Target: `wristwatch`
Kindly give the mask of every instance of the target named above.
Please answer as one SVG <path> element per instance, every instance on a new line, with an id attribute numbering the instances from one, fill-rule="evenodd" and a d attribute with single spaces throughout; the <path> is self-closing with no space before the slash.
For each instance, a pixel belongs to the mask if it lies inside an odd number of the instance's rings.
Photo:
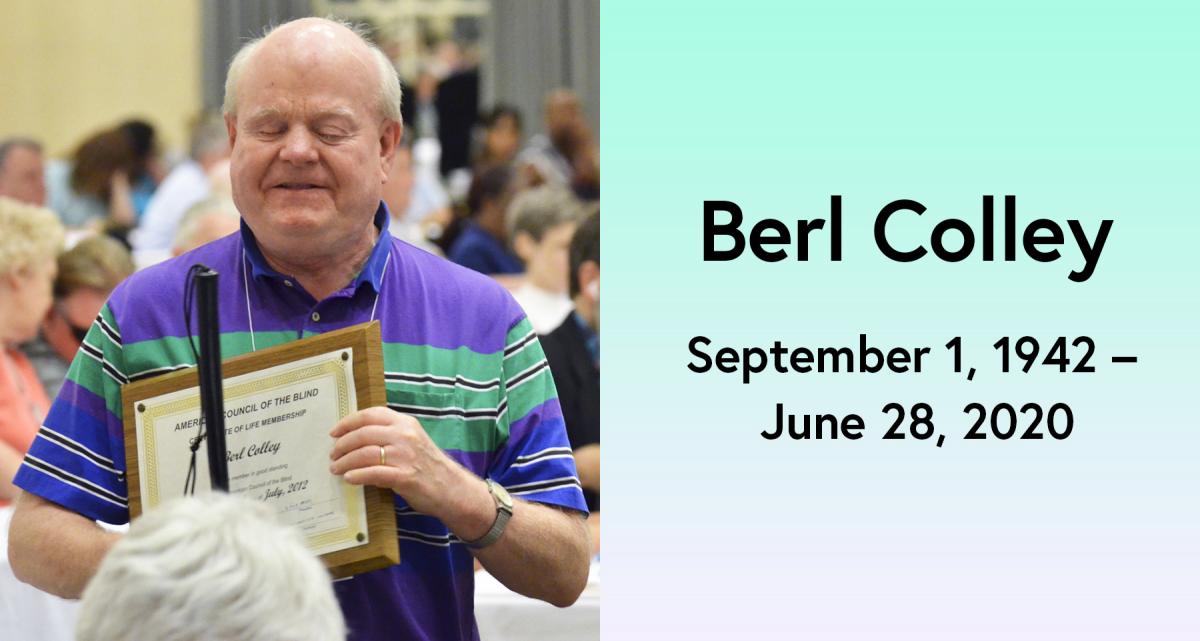
<path id="1" fill-rule="evenodd" d="M 464 541 L 465 545 L 472 549 L 482 549 L 496 542 L 502 535 L 513 511 L 513 501 L 506 489 L 491 479 L 487 479 L 487 488 L 494 500 L 496 507 L 496 517 L 489 531 L 481 537 L 472 541 Z"/>

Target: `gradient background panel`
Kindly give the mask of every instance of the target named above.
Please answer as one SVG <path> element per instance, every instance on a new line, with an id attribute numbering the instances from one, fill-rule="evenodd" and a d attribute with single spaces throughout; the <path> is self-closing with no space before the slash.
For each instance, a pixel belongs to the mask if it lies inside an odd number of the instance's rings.
<path id="1" fill-rule="evenodd" d="M 602 9 L 604 219 L 605 639 L 1200 639 L 1200 474 L 1196 412 L 1197 286 L 1200 19 L 1193 3 L 941 3 L 647 2 L 605 0 Z M 876 212 L 892 199 L 913 198 L 929 208 L 924 216 L 896 218 L 895 239 L 916 244 L 943 218 L 961 218 L 979 232 L 983 194 L 1016 194 L 1020 229 L 1034 218 L 1079 219 L 1091 238 L 1104 218 L 1116 220 L 1093 278 L 1078 284 L 1066 277 L 1083 262 L 1070 237 L 1058 262 L 981 262 L 979 251 L 958 265 L 927 259 L 905 265 L 882 258 L 871 236 Z M 923 374 L 763 374 L 746 386 L 733 374 L 689 372 L 688 340 L 703 333 L 717 345 L 852 345 L 861 331 L 877 346 L 933 347 Z M 754 220 L 828 217 L 830 194 L 843 195 L 844 260 L 830 263 L 826 244 L 816 244 L 811 262 L 702 262 L 702 202 L 733 199 Z M 963 441 L 971 402 L 1068 403 L 1074 409 L 1074 433 L 1065 441 Z M 1061 374 L 1051 368 L 1001 375 L 994 340 L 1022 336 L 1093 336 L 1095 374 Z M 766 441 L 757 434 L 773 424 L 775 402 L 799 412 L 860 413 L 868 427 L 860 441 Z M 880 440 L 891 419 L 879 410 L 891 401 L 930 403 L 944 443 Z M 945 342 L 962 335 L 966 362 L 980 371 L 972 383 L 953 373 Z M 1112 355 L 1138 355 L 1137 365 L 1111 365 Z"/>

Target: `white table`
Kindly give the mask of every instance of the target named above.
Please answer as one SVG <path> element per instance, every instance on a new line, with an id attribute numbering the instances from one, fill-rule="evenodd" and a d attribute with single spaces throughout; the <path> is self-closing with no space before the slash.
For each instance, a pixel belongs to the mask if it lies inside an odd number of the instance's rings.
<path id="1" fill-rule="evenodd" d="M 600 637 L 600 605 L 599 562 L 593 562 L 587 586 L 578 601 L 568 608 L 561 609 L 546 603 L 518 595 L 510 591 L 484 570 L 476 574 L 475 610 L 481 641 L 598 641 Z"/>
<path id="2" fill-rule="evenodd" d="M 73 641 L 79 602 L 60 599 L 18 581 L 12 572 L 7 553 L 8 529 L 12 514 L 12 506 L 0 507 L 0 636 L 6 641 Z"/>

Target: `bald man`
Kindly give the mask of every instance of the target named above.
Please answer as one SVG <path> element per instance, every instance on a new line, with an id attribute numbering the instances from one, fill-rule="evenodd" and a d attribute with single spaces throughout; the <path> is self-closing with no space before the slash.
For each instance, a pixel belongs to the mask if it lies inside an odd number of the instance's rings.
<path id="1" fill-rule="evenodd" d="M 353 639 L 478 639 L 472 609 L 474 559 L 513 590 L 565 607 L 584 589 L 588 570 L 586 512 L 550 372 L 531 325 L 511 297 L 493 281 L 395 240 L 388 232 L 389 213 L 380 198 L 401 133 L 399 84 L 389 60 L 349 28 L 324 19 L 302 19 L 280 26 L 260 40 L 248 43 L 233 60 L 227 77 L 224 113 L 230 141 L 233 199 L 242 217 L 241 231 L 136 274 L 115 291 L 91 329 L 67 381 L 15 482 L 26 490 L 13 518 L 10 541 L 12 567 L 21 579 L 61 596 L 77 597 L 116 538 L 93 523 L 128 521 L 119 384 L 165 369 L 192 364 L 190 351 L 177 349 L 175 337 L 186 335 L 180 307 L 187 268 L 203 262 L 220 272 L 223 347 L 227 357 L 372 320 L 381 320 L 388 406 L 364 409 L 331 426 L 330 472 L 350 482 L 394 491 L 402 564 L 334 584 Z"/>

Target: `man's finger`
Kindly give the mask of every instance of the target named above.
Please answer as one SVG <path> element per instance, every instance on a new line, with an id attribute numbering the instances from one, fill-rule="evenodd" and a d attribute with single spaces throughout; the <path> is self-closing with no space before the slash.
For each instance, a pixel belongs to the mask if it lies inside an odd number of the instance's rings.
<path id="1" fill-rule="evenodd" d="M 381 454 L 381 448 L 385 448 L 393 461 L 399 458 L 396 448 L 377 444 L 368 444 L 350 451 L 332 462 L 330 466 L 330 473 L 337 475 L 344 474 L 351 470 L 373 467 L 384 467 L 385 459 Z M 387 461 L 389 468 L 391 461 Z"/>
<path id="2" fill-rule="evenodd" d="M 343 477 L 347 483 L 355 485 L 371 485 L 390 489 L 395 486 L 399 478 L 399 474 L 396 468 L 375 465 L 371 467 L 358 468 L 347 471 Z"/>
<path id="3" fill-rule="evenodd" d="M 396 413 L 385 407 L 370 407 L 348 415 L 336 424 L 329 434 L 336 438 L 365 425 L 384 423 Z"/>
<path id="4" fill-rule="evenodd" d="M 369 424 L 354 430 L 338 438 L 335 442 L 330 454 L 330 460 L 337 460 L 347 453 L 368 445 L 383 445 L 391 441 L 389 435 L 395 428 L 387 425 Z"/>

